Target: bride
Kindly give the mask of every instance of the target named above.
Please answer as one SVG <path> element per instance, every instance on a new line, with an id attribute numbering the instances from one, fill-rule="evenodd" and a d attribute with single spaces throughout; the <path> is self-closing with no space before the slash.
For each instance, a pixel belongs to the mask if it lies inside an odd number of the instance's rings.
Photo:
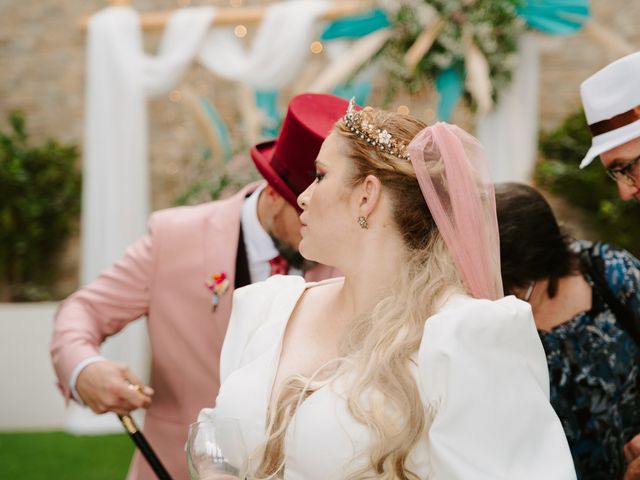
<path id="1" fill-rule="evenodd" d="M 250 454 L 243 461 L 247 478 L 325 479 L 575 479 L 575 473 L 562 427 L 550 404 L 546 359 L 528 305 L 512 296 L 503 298 L 500 275 L 498 237 L 493 190 L 477 140 L 455 126 L 441 123 L 428 127 L 414 117 L 368 108 L 359 111 L 353 103 L 324 143 L 316 162 L 316 179 L 298 198 L 303 226 L 300 252 L 308 259 L 341 269 L 345 277 L 311 284 L 299 277 L 277 276 L 236 291 L 232 316 L 222 351 L 220 392 L 214 409 L 204 409 L 199 417 L 237 418 Z"/>

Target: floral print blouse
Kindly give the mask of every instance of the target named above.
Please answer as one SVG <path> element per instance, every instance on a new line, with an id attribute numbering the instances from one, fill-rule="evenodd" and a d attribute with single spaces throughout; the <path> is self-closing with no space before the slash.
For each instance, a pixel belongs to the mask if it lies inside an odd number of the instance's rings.
<path id="1" fill-rule="evenodd" d="M 623 451 L 624 444 L 640 432 L 640 349 L 629 335 L 619 326 L 613 313 L 597 289 L 593 288 L 592 308 L 547 332 L 539 332 L 547 357 L 549 367 L 551 402 L 562 423 L 569 442 L 579 480 L 611 480 L 622 479 L 626 466 Z M 593 261 L 604 262 L 605 279 L 611 291 L 636 318 L 640 317 L 640 261 L 624 250 L 601 243 L 578 241 L 572 245 L 577 252 L 587 249 Z M 583 275 L 593 287 L 593 282 L 588 274 Z"/>

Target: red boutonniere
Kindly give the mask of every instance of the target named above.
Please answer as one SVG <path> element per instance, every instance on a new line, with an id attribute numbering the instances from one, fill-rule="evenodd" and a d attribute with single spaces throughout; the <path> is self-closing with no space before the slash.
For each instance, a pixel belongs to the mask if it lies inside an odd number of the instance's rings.
<path id="1" fill-rule="evenodd" d="M 211 305 L 214 312 L 219 304 L 221 296 L 228 290 L 229 285 L 229 281 L 225 272 L 217 273 L 211 275 L 209 279 L 206 280 L 205 285 L 212 293 Z"/>

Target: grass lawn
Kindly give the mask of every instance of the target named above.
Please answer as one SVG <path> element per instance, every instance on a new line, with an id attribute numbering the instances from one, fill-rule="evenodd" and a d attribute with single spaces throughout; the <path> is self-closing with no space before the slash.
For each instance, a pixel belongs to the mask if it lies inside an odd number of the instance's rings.
<path id="1" fill-rule="evenodd" d="M 120 480 L 125 478 L 135 446 L 132 440 L 125 434 L 97 436 L 76 436 L 59 432 L 49 432 L 45 433 L 0 433 L 0 479 L 27 480 Z"/>

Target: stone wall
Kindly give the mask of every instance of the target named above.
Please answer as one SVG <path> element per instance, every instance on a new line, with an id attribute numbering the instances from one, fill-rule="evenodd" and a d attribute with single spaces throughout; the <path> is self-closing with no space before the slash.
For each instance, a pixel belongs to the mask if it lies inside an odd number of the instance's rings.
<path id="1" fill-rule="evenodd" d="M 619 56 L 609 51 L 605 46 L 586 31 L 582 31 L 573 36 L 563 37 L 540 36 L 540 119 L 541 127 L 548 128 L 555 126 L 569 114 L 580 108 L 579 85 L 586 78 Z M 640 50 L 640 2 L 633 0 L 596 0 L 591 2 L 592 16 L 595 21 L 609 29 L 630 44 L 636 50 Z"/>

